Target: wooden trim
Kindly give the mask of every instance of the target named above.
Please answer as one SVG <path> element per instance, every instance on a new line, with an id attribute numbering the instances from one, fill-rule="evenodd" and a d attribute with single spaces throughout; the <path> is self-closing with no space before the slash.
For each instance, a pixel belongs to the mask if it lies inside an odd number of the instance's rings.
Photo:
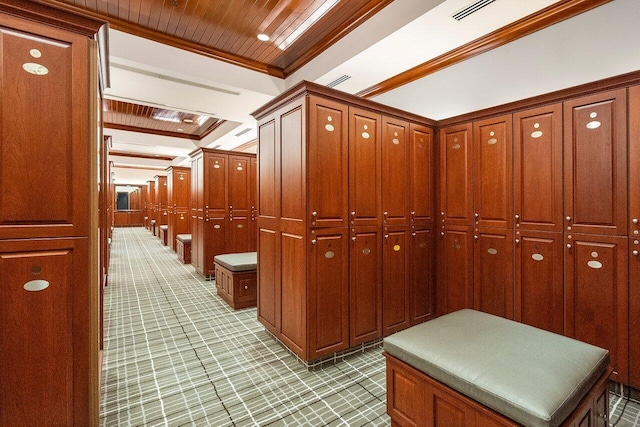
<path id="1" fill-rule="evenodd" d="M 205 131 L 202 135 L 191 134 L 146 128 L 128 125 L 106 122 L 103 125 L 104 128 L 126 131 L 148 134 L 171 137 L 186 139 L 197 141 L 201 140 L 210 134 L 221 125 L 227 121 L 223 120 L 218 120 L 208 128 Z"/>
<path id="2" fill-rule="evenodd" d="M 150 154 L 136 153 L 121 151 L 112 150 L 108 152 L 108 156 L 116 156 L 123 157 L 140 158 L 158 160 L 173 161 L 176 157 L 159 155 Z M 112 166 L 116 167 L 115 164 Z"/>
<path id="3" fill-rule="evenodd" d="M 227 150 L 215 149 L 203 147 L 198 147 L 188 154 L 192 159 L 198 155 L 202 153 L 213 153 L 227 155 L 231 154 L 236 155 L 244 155 L 248 157 L 256 157 L 256 153 L 252 153 L 240 152 L 232 150 Z"/>
<path id="4" fill-rule="evenodd" d="M 247 142 L 235 148 L 231 151 L 246 152 L 245 150 L 255 147 L 257 147 L 258 142 L 257 138 Z"/>
<path id="5" fill-rule="evenodd" d="M 610 0 L 563 0 L 468 43 L 421 64 L 357 93 L 356 96 L 370 98 L 379 95 L 463 61 L 501 46 L 567 19 L 571 18 L 589 10 L 612 1 Z"/>
<path id="6" fill-rule="evenodd" d="M 515 113 L 519 111 L 565 101 L 569 99 L 630 86 L 640 84 L 640 71 L 635 71 L 629 73 L 557 91 L 485 109 L 441 120 L 436 123 L 438 128 L 460 124 L 509 113 Z"/>
<path id="7" fill-rule="evenodd" d="M 145 170 L 160 171 L 166 171 L 166 168 L 162 167 L 146 166 L 142 166 L 122 165 L 116 164 L 112 167 L 116 168 L 127 169 Z M 115 185 L 123 185 L 119 183 Z"/>

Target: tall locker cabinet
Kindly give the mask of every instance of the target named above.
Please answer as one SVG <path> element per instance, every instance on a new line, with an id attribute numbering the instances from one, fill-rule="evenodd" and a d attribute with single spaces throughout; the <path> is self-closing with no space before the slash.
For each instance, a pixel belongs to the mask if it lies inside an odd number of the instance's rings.
<path id="1" fill-rule="evenodd" d="M 172 166 L 167 169 L 167 192 L 168 218 L 167 225 L 168 225 L 167 236 L 168 244 L 174 252 L 176 249 L 176 236 L 180 234 L 190 234 L 190 219 L 189 206 L 191 178 L 190 173 L 190 168 L 182 167 Z"/>
<path id="2" fill-rule="evenodd" d="M 434 189 L 423 187 L 433 185 L 432 124 L 425 119 L 308 82 L 303 82 L 254 113 L 259 122 L 258 173 L 259 198 L 257 214 L 258 230 L 258 318 L 264 326 L 305 361 L 311 361 L 369 342 L 433 316 L 433 292 L 431 279 L 411 276 L 432 273 L 432 251 L 433 202 L 422 198 L 432 196 Z M 412 166 L 412 149 L 417 159 Z"/>
<path id="3" fill-rule="evenodd" d="M 0 426 L 98 425 L 99 395 L 98 373 L 99 319 L 98 200 L 97 188 L 98 106 L 97 44 L 93 38 L 103 23 L 28 1 L 0 3 L 0 330 Z"/>
<path id="4" fill-rule="evenodd" d="M 621 89 L 570 100 L 564 103 L 564 204 L 565 224 L 564 228 L 565 260 L 564 276 L 565 290 L 565 335 L 608 349 L 611 355 L 611 361 L 617 381 L 628 383 L 629 308 L 628 291 L 627 171 L 626 89 Z"/>
<path id="5" fill-rule="evenodd" d="M 168 225 L 168 191 L 167 176 L 161 176 L 155 175 L 155 198 L 154 196 L 156 215 L 156 228 L 162 225 Z M 160 234 L 158 231 L 157 233 L 158 237 Z"/>
<path id="6" fill-rule="evenodd" d="M 628 114 L 629 122 L 629 151 L 628 155 L 629 163 L 629 201 L 628 224 L 629 248 L 629 299 L 630 303 L 629 324 L 629 347 L 630 373 L 629 384 L 636 389 L 640 389 L 640 343 L 640 85 L 629 88 Z"/>

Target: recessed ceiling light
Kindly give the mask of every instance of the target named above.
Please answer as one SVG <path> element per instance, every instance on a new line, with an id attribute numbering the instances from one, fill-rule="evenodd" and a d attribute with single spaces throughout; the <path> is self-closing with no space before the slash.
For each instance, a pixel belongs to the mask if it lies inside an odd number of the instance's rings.
<path id="1" fill-rule="evenodd" d="M 188 118 L 184 118 L 182 121 L 185 123 L 186 123 L 190 124 L 194 122 L 194 120 Z"/>
<path id="2" fill-rule="evenodd" d="M 257 38 L 262 41 L 269 41 L 270 39 L 271 38 L 267 35 L 262 33 L 257 35 Z"/>
<path id="3" fill-rule="evenodd" d="M 178 128 L 177 131 L 180 132 L 184 132 L 184 129 L 180 128 Z"/>

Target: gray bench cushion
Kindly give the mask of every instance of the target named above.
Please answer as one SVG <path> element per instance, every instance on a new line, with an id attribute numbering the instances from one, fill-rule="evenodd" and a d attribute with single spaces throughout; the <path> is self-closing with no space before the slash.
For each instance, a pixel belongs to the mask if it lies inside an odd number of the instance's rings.
<path id="1" fill-rule="evenodd" d="M 257 266 L 257 252 L 247 252 L 245 253 L 237 253 L 218 255 L 214 257 L 214 262 L 222 266 L 231 271 L 239 272 L 240 271 L 245 271 L 256 270 Z"/>
<path id="2" fill-rule="evenodd" d="M 192 235 L 190 234 L 178 234 L 176 237 L 177 240 L 182 242 L 183 243 L 191 243 L 192 237 Z"/>
<path id="3" fill-rule="evenodd" d="M 160 230 L 164 230 L 164 231 L 168 230 L 168 225 L 160 225 L 159 228 Z"/>
<path id="4" fill-rule="evenodd" d="M 495 316 L 471 310 L 461 310 L 399 332 L 384 339 L 384 349 L 390 354 L 465 395 L 525 426 L 558 426 L 572 412 L 609 365 L 608 351 L 579 341 Z"/>

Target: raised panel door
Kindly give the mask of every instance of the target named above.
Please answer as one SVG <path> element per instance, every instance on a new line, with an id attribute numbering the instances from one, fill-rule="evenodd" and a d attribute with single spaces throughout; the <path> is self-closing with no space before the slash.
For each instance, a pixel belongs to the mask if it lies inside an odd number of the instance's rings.
<path id="1" fill-rule="evenodd" d="M 514 239 L 513 230 L 495 228 L 482 230 L 474 235 L 474 307 L 478 310 L 491 314 L 509 319 L 514 319 L 514 269 L 513 261 Z"/>
<path id="2" fill-rule="evenodd" d="M 310 244 L 306 242 L 303 235 L 282 232 L 279 237 L 280 257 L 277 258 L 276 273 L 281 273 L 277 277 L 276 288 L 278 292 L 276 306 L 276 314 L 281 317 L 275 321 L 278 327 L 279 337 L 288 347 L 305 360 L 310 360 L 309 355 L 310 351 L 307 339 L 309 335 L 310 323 L 308 316 L 308 302 L 310 298 L 307 283 L 310 273 L 307 269 L 307 255 Z"/>
<path id="3" fill-rule="evenodd" d="M 382 174 L 381 167 L 381 116 L 369 111 L 349 107 L 349 212 L 349 226 L 379 225 L 381 212 L 381 178 Z"/>
<path id="4" fill-rule="evenodd" d="M 516 233 L 515 256 L 515 320 L 545 330 L 560 334 L 564 334 L 564 301 L 563 272 L 563 233 L 552 233 L 520 230 L 520 234 Z"/>
<path id="5" fill-rule="evenodd" d="M 383 224 L 388 226 L 397 225 L 408 225 L 410 216 L 409 211 L 410 192 L 409 183 L 410 164 L 409 123 L 404 121 L 383 116 L 382 129 L 382 196 Z"/>
<path id="6" fill-rule="evenodd" d="M 308 103 L 309 113 L 307 149 L 307 172 L 308 210 L 309 218 L 313 227 L 330 227 L 347 226 L 348 196 L 348 107 L 343 104 L 310 95 Z"/>
<path id="7" fill-rule="evenodd" d="M 406 368 L 390 357 L 387 357 L 386 362 L 387 404 L 386 402 L 387 412 L 393 419 L 393 422 L 401 423 L 402 426 L 421 426 L 428 425 L 426 419 L 425 412 L 429 410 L 429 401 L 425 399 L 426 389 L 424 380 L 417 375 L 415 371 Z M 423 402 L 427 403 L 426 408 Z"/>
<path id="8" fill-rule="evenodd" d="M 89 403 L 89 374 L 94 368 L 89 366 L 90 354 L 90 331 L 98 326 L 92 323 L 89 304 L 91 288 L 88 284 L 89 278 L 88 243 L 86 238 L 67 239 L 0 241 L 0 363 L 3 367 L 0 391 L 0 425 L 71 425 L 84 424 L 89 418 L 87 411 Z"/>
<path id="9" fill-rule="evenodd" d="M 472 125 L 469 124 L 440 129 L 440 211 L 438 215 L 441 226 L 458 225 L 473 226 L 473 199 L 472 176 Z"/>
<path id="10" fill-rule="evenodd" d="M 173 198 L 171 206 L 177 208 L 188 208 L 190 204 L 189 202 L 190 194 L 190 169 L 180 169 L 174 168 L 172 184 L 172 192 Z"/>
<path id="11" fill-rule="evenodd" d="M 627 139 L 626 116 L 626 91 L 622 89 L 564 102 L 564 179 L 565 197 L 564 206 L 566 226 L 571 226 L 574 233 L 587 233 L 617 235 L 627 235 Z"/>
<path id="12" fill-rule="evenodd" d="M 433 157 L 434 153 L 433 144 L 433 130 L 428 127 L 411 123 L 410 128 L 410 217 L 413 225 L 429 225 L 433 223 L 434 193 L 434 164 Z"/>
<path id="13" fill-rule="evenodd" d="M 492 227 L 497 228 L 513 228 L 513 184 L 512 171 L 513 167 L 512 146 L 512 117 L 508 115 L 476 122 L 473 125 L 474 165 L 473 177 L 474 181 L 474 213 L 476 228 Z"/>
<path id="14" fill-rule="evenodd" d="M 228 156 L 224 154 L 205 152 L 202 166 L 204 174 L 203 184 L 203 202 L 205 211 L 214 209 L 227 212 L 228 206 L 228 197 L 227 193 L 228 183 Z"/>
<path id="15" fill-rule="evenodd" d="M 270 153 L 271 148 L 267 146 L 268 155 L 277 155 L 275 161 L 276 168 L 273 172 L 266 170 L 263 178 L 262 159 L 261 163 L 261 197 L 260 218 L 271 215 L 264 210 L 262 195 L 262 179 L 269 179 L 269 186 L 274 182 L 276 194 L 273 204 L 280 209 L 276 216 L 285 221 L 294 221 L 303 224 L 306 217 L 307 203 L 307 179 L 305 167 L 307 163 L 305 146 L 306 134 L 303 126 L 304 106 L 296 103 L 279 116 L 280 120 L 278 129 L 280 130 L 276 141 L 275 154 Z"/>
<path id="16" fill-rule="evenodd" d="M 382 337 L 382 239 L 380 227 L 370 226 L 352 228 L 350 234 L 349 280 L 350 312 L 349 322 L 350 326 L 350 336 L 349 345 L 353 346 Z"/>
<path id="17" fill-rule="evenodd" d="M 258 150 L 259 167 L 257 173 L 257 191 L 256 189 L 257 202 L 256 209 L 258 218 L 275 218 L 278 214 L 277 201 L 279 200 L 278 195 L 278 175 L 279 166 L 276 162 L 277 158 L 276 151 L 277 146 L 276 141 L 276 123 L 274 119 L 259 125 L 259 139 Z"/>
<path id="18" fill-rule="evenodd" d="M 640 237 L 631 237 L 629 240 L 629 297 L 630 301 L 629 326 L 629 331 L 640 331 Z M 640 361 L 640 334 L 632 332 L 629 336 L 630 343 L 629 348 L 630 350 L 629 361 Z M 630 377 L 629 384 L 636 389 L 640 389 L 640 363 L 630 363 Z"/>
<path id="19" fill-rule="evenodd" d="M 383 267 L 383 280 L 382 284 L 383 296 L 382 304 L 383 310 L 383 335 L 386 336 L 410 326 L 410 274 L 409 264 L 410 246 L 410 235 L 408 227 L 390 227 L 384 233 L 382 251 Z"/>
<path id="20" fill-rule="evenodd" d="M 412 229 L 411 238 L 410 269 L 410 302 L 411 308 L 410 323 L 413 325 L 430 319 L 435 316 L 435 297 L 434 274 L 433 231 L 429 228 Z"/>
<path id="21" fill-rule="evenodd" d="M 251 213 L 250 211 L 249 234 L 249 239 L 248 244 L 251 249 L 256 251 L 257 245 L 257 201 L 258 197 L 257 190 L 257 172 L 258 174 L 257 157 L 252 157 L 250 164 L 250 187 L 249 194 Z"/>
<path id="22" fill-rule="evenodd" d="M 229 227 L 230 223 L 227 221 L 225 211 L 219 210 L 210 210 L 205 212 L 205 221 L 203 226 L 205 230 L 203 234 L 204 241 L 203 248 L 203 274 L 207 276 L 215 274 L 214 257 L 218 255 L 227 253 Z"/>
<path id="23" fill-rule="evenodd" d="M 177 210 L 173 217 L 174 224 L 173 231 L 173 236 L 171 236 L 171 248 L 176 251 L 176 237 L 180 234 L 190 234 L 191 230 L 190 224 L 190 220 L 187 209 L 180 209 L 182 210 Z"/>
<path id="24" fill-rule="evenodd" d="M 462 309 L 474 307 L 473 286 L 473 233 L 471 227 L 457 226 L 451 226 L 441 231 L 438 240 L 438 262 L 439 266 L 437 280 L 437 307 L 438 315 L 442 315 Z"/>
<path id="25" fill-rule="evenodd" d="M 229 211 L 230 215 L 245 217 L 249 216 L 251 211 L 250 198 L 250 170 L 252 158 L 248 156 L 239 156 L 229 155 L 228 188 L 228 193 Z"/>
<path id="26" fill-rule="evenodd" d="M 565 335 L 607 349 L 610 353 L 615 380 L 628 383 L 629 314 L 628 309 L 629 300 L 628 265 L 628 238 L 598 235 L 576 234 L 565 234 L 565 280 Z"/>
<path id="27" fill-rule="evenodd" d="M 89 38 L 35 23 L 29 23 L 29 32 L 22 32 L 23 23 L 3 14 L 16 28 L 0 27 L 0 239 L 72 236 L 81 236 L 89 234 L 90 203 L 88 178 L 90 174 L 89 142 L 91 126 L 89 96 L 96 88 L 89 88 Z M 25 71 L 23 64 L 34 61 L 51 71 L 47 73 L 33 73 Z M 36 62 L 28 52 L 36 50 L 41 54 Z"/>
<path id="28" fill-rule="evenodd" d="M 629 223 L 629 237 L 640 238 L 640 85 L 629 88 L 629 129 L 628 164 L 629 178 L 628 185 L 629 207 L 628 217 Z"/>
<path id="29" fill-rule="evenodd" d="M 251 252 L 255 251 L 255 237 L 252 236 L 251 218 L 247 217 L 239 217 L 235 216 L 228 224 L 228 243 L 225 251 L 230 253 Z M 254 245 L 250 245 L 253 241 Z"/>
<path id="30" fill-rule="evenodd" d="M 530 230 L 559 232 L 563 229 L 562 206 L 563 199 L 562 188 L 562 104 L 556 104 L 514 114 L 514 216 L 516 227 Z"/>
<path id="31" fill-rule="evenodd" d="M 275 230 L 264 229 L 260 228 L 258 236 L 258 240 L 259 250 L 257 256 L 258 263 L 257 274 L 258 290 L 257 301 L 257 311 L 258 319 L 271 333 L 276 334 L 279 326 L 279 306 L 277 272 L 277 263 L 276 234 Z"/>

